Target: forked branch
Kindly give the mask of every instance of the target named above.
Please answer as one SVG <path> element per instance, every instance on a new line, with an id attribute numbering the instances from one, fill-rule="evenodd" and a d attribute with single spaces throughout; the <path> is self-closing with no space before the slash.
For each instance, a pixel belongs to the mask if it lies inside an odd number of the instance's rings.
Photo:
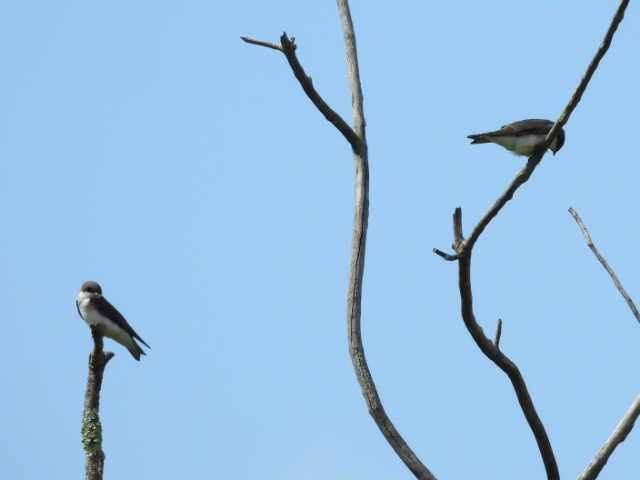
<path id="1" fill-rule="evenodd" d="M 611 22 L 607 32 L 603 40 L 571 98 L 556 122 L 547 135 L 545 142 L 538 152 L 531 156 L 526 164 L 516 175 L 514 179 L 508 187 L 498 198 L 494 204 L 477 223 L 460 251 L 455 254 L 448 254 L 437 248 L 432 251 L 446 260 L 451 261 L 456 260 L 464 253 L 471 250 L 481 234 L 491 221 L 512 198 L 515 193 L 530 177 L 540 162 L 546 150 L 555 137 L 559 129 L 565 125 L 579 102 L 600 62 L 610 47 L 614 34 L 623 18 L 629 0 L 622 0 Z"/>
<path id="2" fill-rule="evenodd" d="M 360 152 L 364 147 L 364 139 L 359 137 L 341 116 L 330 107 L 317 91 L 313 85 L 312 79 L 306 73 L 299 61 L 296 54 L 297 46 L 293 37 L 289 38 L 285 31 L 280 38 L 280 45 L 273 43 L 242 36 L 241 39 L 247 43 L 265 47 L 281 51 L 286 58 L 296 78 L 299 82 L 303 90 L 322 115 L 340 131 L 350 144 L 354 152 Z"/>
<path id="3" fill-rule="evenodd" d="M 293 40 L 285 34 L 281 36 L 279 45 L 245 37 L 241 37 L 245 42 L 282 51 L 298 81 L 309 98 L 316 107 L 345 137 L 353 149 L 355 168 L 355 201 L 354 218 L 347 304 L 347 319 L 349 350 L 357 377 L 370 414 L 386 439 L 404 463 L 419 480 L 435 480 L 435 477 L 419 459 L 402 437 L 385 412 L 367 363 L 361 333 L 361 305 L 369 205 L 369 176 L 368 153 L 366 138 L 366 125 L 363 107 L 363 97 L 359 73 L 355 34 L 347 0 L 337 0 L 344 36 L 350 87 L 352 96 L 353 129 L 348 125 L 322 98 L 314 88 L 310 77 L 307 76 L 296 55 L 296 47 Z"/>
<path id="4" fill-rule="evenodd" d="M 556 480 L 560 478 L 557 464 L 550 441 L 543 424 L 536 410 L 524 379 L 516 364 L 500 350 L 501 320 L 498 324 L 495 340 L 488 338 L 476 319 L 473 307 L 473 299 L 471 283 L 471 251 L 466 251 L 458 260 L 459 274 L 459 289 L 461 300 L 461 314 L 466 327 L 480 350 L 500 369 L 507 375 L 512 384 L 521 409 L 537 443 L 544 464 L 548 479 Z M 460 227 L 462 220 L 462 210 L 458 207 L 454 214 L 454 245 L 463 245 Z"/>
<path id="5" fill-rule="evenodd" d="M 491 341 L 484 333 L 476 319 L 473 310 L 471 282 L 471 258 L 474 245 L 484 230 L 523 184 L 527 182 L 560 128 L 564 126 L 579 102 L 602 58 L 609 48 L 614 34 L 624 15 L 629 0 L 622 0 L 610 25 L 604 39 L 589 65 L 579 84 L 562 113 L 547 135 L 545 141 L 538 151 L 529 158 L 527 163 L 516 175 L 514 179 L 493 205 L 478 222 L 466 240 L 462 237 L 462 215 L 459 207 L 454 214 L 454 239 L 452 247 L 455 253 L 451 254 L 434 248 L 434 253 L 449 261 L 457 260 L 459 268 L 459 287 L 461 299 L 461 311 L 464 323 L 480 350 L 503 371 L 507 374 L 513 386 L 523 413 L 535 437 L 549 480 L 559 480 L 559 473 L 556 460 L 544 426 L 537 413 L 523 378 L 516 365 L 498 349 L 500 336 L 497 332 L 495 341 Z"/>

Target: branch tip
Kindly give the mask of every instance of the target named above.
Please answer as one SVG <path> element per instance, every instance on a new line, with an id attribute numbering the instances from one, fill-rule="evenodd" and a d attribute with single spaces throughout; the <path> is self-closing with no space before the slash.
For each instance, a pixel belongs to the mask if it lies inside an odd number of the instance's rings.
<path id="1" fill-rule="evenodd" d="M 453 217 L 453 221 L 454 239 L 452 244 L 452 248 L 459 254 L 463 251 L 465 242 L 464 241 L 463 229 L 462 224 L 462 211 L 461 207 L 457 207 L 454 212 Z"/>
<path id="2" fill-rule="evenodd" d="M 500 342 L 502 331 L 502 319 L 498 319 L 495 336 L 494 344 L 497 349 L 501 348 L 500 347 Z"/>
<path id="3" fill-rule="evenodd" d="M 453 254 L 453 255 L 436 248 L 431 249 L 435 254 L 448 261 L 453 261 L 458 260 L 459 256 L 458 254 Z"/>
<path id="4" fill-rule="evenodd" d="M 254 39 L 250 37 L 246 36 L 240 36 L 241 39 L 246 43 L 264 47 L 280 51 L 283 51 L 282 46 L 272 42 L 265 41 Z"/>

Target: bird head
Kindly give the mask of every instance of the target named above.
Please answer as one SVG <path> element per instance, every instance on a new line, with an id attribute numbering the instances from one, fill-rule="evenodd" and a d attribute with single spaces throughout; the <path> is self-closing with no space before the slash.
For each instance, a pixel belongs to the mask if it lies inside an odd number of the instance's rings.
<path id="1" fill-rule="evenodd" d="M 549 148 L 551 149 L 554 156 L 563 146 L 565 142 L 565 134 L 564 129 L 560 128 L 555 138 L 552 142 Z"/>
<path id="2" fill-rule="evenodd" d="M 102 291 L 101 287 L 97 282 L 93 281 L 87 281 L 82 284 L 80 291 L 88 294 L 93 297 L 98 297 L 102 295 Z"/>

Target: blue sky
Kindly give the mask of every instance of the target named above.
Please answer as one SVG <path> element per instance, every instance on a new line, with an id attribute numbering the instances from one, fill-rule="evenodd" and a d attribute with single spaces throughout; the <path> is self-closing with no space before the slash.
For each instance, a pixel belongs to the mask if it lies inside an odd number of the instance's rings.
<path id="1" fill-rule="evenodd" d="M 170 478 L 367 479 L 412 478 L 370 421 L 346 351 L 345 300 L 353 200 L 353 165 L 348 145 L 305 98 L 281 54 L 241 43 L 240 34 L 276 42 L 283 30 L 297 38 L 299 58 L 322 95 L 342 116 L 351 117 L 342 38 L 335 2 L 133 2 L 26 1 L 0 5 L 0 195 L 4 233 L 0 237 L 0 300 L 4 315 L 0 370 L 4 387 L 0 402 L 0 468 L 5 479 L 82 478 L 84 465 L 79 426 L 91 340 L 73 302 L 81 282 L 93 278 L 153 349 L 137 364 L 119 344 L 106 343 L 117 355 L 107 368 L 102 395 L 106 478 Z M 417 454 L 439 478 L 543 478 L 543 467 L 508 380 L 475 347 L 460 317 L 455 266 L 430 253 L 451 243 L 451 213 L 462 205 L 467 233 L 525 161 L 493 145 L 469 146 L 466 135 L 527 117 L 557 118 L 605 33 L 618 2 L 540 1 L 535 6 L 492 0 L 483 2 L 352 2 L 364 91 L 371 164 L 371 211 L 363 305 L 363 334 L 370 366 L 388 413 Z M 493 332 L 497 318 L 505 320 L 501 347 L 520 365 L 553 444 L 563 477 L 574 478 L 595 454 L 639 391 L 637 370 L 640 327 L 588 249 L 566 208 L 575 207 L 632 296 L 640 298 L 638 265 L 637 179 L 640 174 L 635 147 L 640 78 L 638 5 L 633 1 L 613 44 L 567 127 L 567 144 L 556 157 L 547 156 L 529 182 L 484 233 L 474 251 L 473 278 L 476 313 L 485 330 Z M 634 478 L 640 470 L 640 432 L 635 431 L 615 453 L 600 479 Z"/>

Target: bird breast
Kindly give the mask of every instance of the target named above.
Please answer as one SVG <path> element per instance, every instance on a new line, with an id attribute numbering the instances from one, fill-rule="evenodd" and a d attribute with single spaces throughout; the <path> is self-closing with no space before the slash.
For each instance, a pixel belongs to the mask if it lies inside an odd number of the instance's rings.
<path id="1" fill-rule="evenodd" d="M 529 135 L 511 136 L 502 136 L 491 138 L 494 142 L 520 155 L 530 156 L 536 148 L 545 137 L 540 135 L 530 134 Z"/>

